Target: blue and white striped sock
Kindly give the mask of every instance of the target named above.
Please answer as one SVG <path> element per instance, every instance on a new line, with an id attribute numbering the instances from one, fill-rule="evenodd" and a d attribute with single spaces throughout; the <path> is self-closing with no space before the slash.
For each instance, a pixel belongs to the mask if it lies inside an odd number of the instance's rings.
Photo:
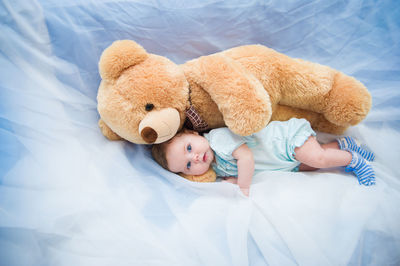
<path id="1" fill-rule="evenodd" d="M 356 176 L 358 178 L 359 184 L 362 184 L 366 186 L 370 186 L 375 184 L 375 174 L 373 169 L 369 163 L 359 154 L 358 153 L 351 150 L 346 150 L 349 151 L 352 155 L 352 159 L 348 166 L 345 167 L 345 171 L 348 172 L 353 172 Z"/>
<path id="2" fill-rule="evenodd" d="M 337 139 L 340 149 L 345 150 L 349 150 L 354 151 L 358 153 L 365 159 L 369 161 L 374 161 L 375 157 L 374 153 L 370 151 L 366 148 L 361 146 L 361 145 L 357 140 L 352 137 L 348 136 L 344 137 L 342 137 Z"/>

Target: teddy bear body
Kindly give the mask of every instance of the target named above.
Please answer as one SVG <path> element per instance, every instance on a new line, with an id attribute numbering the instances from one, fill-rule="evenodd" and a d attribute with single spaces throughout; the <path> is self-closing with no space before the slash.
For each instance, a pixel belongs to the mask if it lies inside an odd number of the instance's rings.
<path id="1" fill-rule="evenodd" d="M 348 126 L 357 124 L 365 118 L 371 106 L 371 97 L 364 85 L 355 79 L 331 68 L 299 59 L 294 59 L 261 45 L 250 45 L 237 47 L 214 54 L 197 58 L 180 65 L 175 64 L 164 57 L 147 53 L 141 46 L 132 41 L 117 41 L 103 52 L 99 65 L 102 80 L 98 95 L 98 108 L 101 118 L 99 124 L 104 135 L 111 139 L 123 138 L 135 143 L 160 143 L 172 138 L 183 125 L 186 117 L 185 111 L 192 105 L 211 129 L 226 126 L 239 135 L 249 135 L 260 130 L 267 125 L 270 120 L 287 120 L 293 117 L 306 118 L 315 130 L 338 134 L 343 132 Z"/>
<path id="2" fill-rule="evenodd" d="M 227 125 L 236 133 L 243 135 L 248 135 L 262 128 L 271 120 L 279 120 L 284 121 L 293 117 L 304 118 L 310 121 L 314 129 L 320 131 L 339 134 L 343 132 L 348 126 L 357 124 L 367 115 L 371 104 L 371 98 L 366 88 L 357 80 L 331 68 L 299 59 L 294 59 L 261 45 L 249 45 L 230 49 L 223 52 L 195 59 L 182 65 L 193 94 L 193 103 L 203 118 L 207 121 L 211 128 L 215 128 Z M 227 121 L 229 118 L 223 116 L 219 110 L 227 103 L 225 108 L 230 108 L 236 104 L 224 99 L 218 106 L 212 99 L 210 95 L 204 88 L 228 91 L 232 88 L 231 97 L 240 89 L 248 90 L 261 86 L 269 95 L 270 112 L 263 110 L 254 110 L 255 100 L 245 102 L 238 100 L 237 109 L 242 113 L 251 110 L 248 116 L 244 117 L 245 121 L 240 121 L 238 126 L 232 125 L 238 118 L 234 116 L 234 121 Z M 245 124 L 249 116 L 260 123 L 254 126 L 240 127 L 240 124 Z M 248 77 L 255 78 L 256 81 L 246 83 Z M 226 78 L 220 77 L 223 70 L 227 71 Z M 250 93 L 244 92 L 236 96 L 240 98 Z M 238 77 L 247 77 L 243 80 L 233 80 Z M 239 69 L 231 69 L 236 62 Z M 230 76 L 236 70 L 238 75 Z M 227 63 L 226 68 L 220 67 Z M 245 88 L 240 88 L 241 84 Z"/>

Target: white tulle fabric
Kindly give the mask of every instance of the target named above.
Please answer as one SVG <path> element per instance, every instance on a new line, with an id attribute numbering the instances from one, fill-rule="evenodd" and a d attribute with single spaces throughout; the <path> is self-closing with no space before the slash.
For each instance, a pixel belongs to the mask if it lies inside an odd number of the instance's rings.
<path id="1" fill-rule="evenodd" d="M 78 0 L 42 1 L 2 0 L 0 6 L 0 265 L 120 265 L 390 265 L 400 265 L 400 89 L 400 7 L 396 1 L 215 1 L 142 1 L 114 0 L 94 1 Z M 151 158 L 147 147 L 123 142 L 110 142 L 103 137 L 97 126 L 96 95 L 100 80 L 97 64 L 102 51 L 116 39 L 134 39 L 150 52 L 163 55 L 178 63 L 239 45 L 260 43 L 292 56 L 332 66 L 359 79 L 367 85 L 373 97 L 373 108 L 365 121 L 347 132 L 368 144 L 375 153 L 376 187 L 359 186 L 356 178 L 340 169 L 303 173 L 264 172 L 255 176 L 249 200 L 242 196 L 235 185 L 224 183 L 200 184 L 187 181 L 162 169 Z M 336 136 L 319 134 L 321 141 L 328 141 Z"/>

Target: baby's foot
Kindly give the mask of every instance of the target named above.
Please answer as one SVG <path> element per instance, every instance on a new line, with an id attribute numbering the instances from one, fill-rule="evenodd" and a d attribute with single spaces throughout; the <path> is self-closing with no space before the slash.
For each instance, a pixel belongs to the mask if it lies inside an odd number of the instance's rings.
<path id="1" fill-rule="evenodd" d="M 349 136 L 345 136 L 347 137 L 342 137 L 337 139 L 340 149 L 345 150 L 350 150 L 358 153 L 365 159 L 369 161 L 373 161 L 375 157 L 374 153 L 370 151 L 365 147 L 362 147 L 360 143 L 354 138 Z"/>
<path id="2" fill-rule="evenodd" d="M 353 172 L 356 176 L 358 179 L 359 183 L 364 185 L 367 186 L 374 185 L 375 183 L 375 174 L 373 169 L 369 163 L 359 154 L 351 150 L 346 150 L 349 151 L 352 155 L 352 160 L 349 164 L 345 169 L 346 172 Z"/>

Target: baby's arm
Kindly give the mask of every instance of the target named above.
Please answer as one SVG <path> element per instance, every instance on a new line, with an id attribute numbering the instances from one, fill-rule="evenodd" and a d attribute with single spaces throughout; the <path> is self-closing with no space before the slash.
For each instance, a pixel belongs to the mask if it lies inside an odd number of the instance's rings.
<path id="1" fill-rule="evenodd" d="M 238 174 L 238 178 L 237 183 L 244 194 L 244 195 L 248 196 L 253 174 L 254 174 L 254 161 L 253 154 L 249 147 L 245 144 L 243 144 L 237 148 L 232 154 L 235 159 L 237 159 Z"/>

